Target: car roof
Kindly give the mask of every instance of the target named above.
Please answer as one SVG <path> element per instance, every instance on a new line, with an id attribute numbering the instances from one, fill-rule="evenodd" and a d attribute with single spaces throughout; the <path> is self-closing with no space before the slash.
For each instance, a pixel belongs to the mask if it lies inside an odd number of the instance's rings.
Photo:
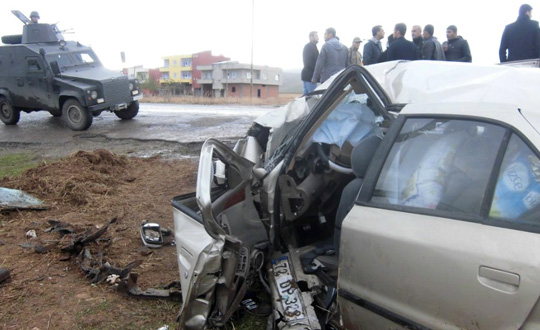
<path id="1" fill-rule="evenodd" d="M 374 65 L 366 66 L 388 95 L 394 104 L 426 103 L 467 102 L 482 102 L 508 104 L 520 109 L 537 109 L 540 104 L 540 94 L 537 89 L 540 84 L 540 70 L 536 68 L 517 67 L 496 65 L 480 65 L 469 63 L 434 61 L 394 61 Z"/>

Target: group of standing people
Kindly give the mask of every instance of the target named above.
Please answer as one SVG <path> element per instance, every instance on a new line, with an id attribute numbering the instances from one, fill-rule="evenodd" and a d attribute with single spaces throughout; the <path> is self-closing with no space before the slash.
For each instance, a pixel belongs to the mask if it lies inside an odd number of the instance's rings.
<path id="1" fill-rule="evenodd" d="M 385 31 L 381 25 L 377 25 L 372 28 L 372 38 L 364 45 L 363 55 L 358 51 L 362 41 L 358 36 L 353 39 L 352 45 L 349 49 L 339 41 L 334 28 L 327 28 L 324 35 L 325 42 L 319 54 L 317 46 L 319 39 L 316 31 L 312 31 L 309 35 L 310 42 L 305 45 L 303 52 L 304 67 L 301 74 L 301 78 L 304 84 L 304 94 L 308 94 L 314 90 L 319 82 L 323 83 L 331 76 L 350 65 L 368 65 L 387 61 L 400 60 L 430 60 L 472 62 L 472 57 L 468 42 L 457 34 L 457 27 L 453 25 L 448 26 L 446 30 L 447 41 L 440 43 L 434 35 L 434 25 L 428 24 L 423 29 L 418 25 L 413 26 L 411 32 L 412 41 L 405 39 L 407 27 L 403 22 L 395 25 L 393 33 L 389 36 L 386 48 L 384 49 L 381 41 L 385 36 Z M 536 58 L 540 58 L 540 30 L 538 21 L 532 21 L 532 6 L 525 4 L 520 7 L 517 21 L 506 26 L 501 41 L 499 53 L 501 62 Z"/>
<path id="2" fill-rule="evenodd" d="M 310 32 L 309 37 L 310 41 L 304 46 L 303 55 L 304 67 L 301 74 L 301 78 L 304 84 L 304 94 L 312 92 L 320 81 L 321 84 L 334 74 L 350 65 L 367 65 L 386 61 L 401 60 L 416 60 L 420 59 L 431 60 L 441 60 L 471 62 L 472 59 L 467 41 L 457 34 L 457 28 L 453 25 L 449 26 L 447 30 L 448 41 L 441 45 L 433 35 L 434 29 L 433 25 L 425 25 L 422 35 L 420 26 L 415 25 L 412 30 L 413 43 L 404 38 L 407 28 L 404 23 L 397 23 L 394 32 L 388 39 L 387 49 L 383 50 L 381 41 L 385 36 L 385 32 L 381 25 L 373 26 L 372 31 L 373 36 L 363 47 L 363 57 L 359 50 L 362 41 L 359 37 L 355 37 L 350 48 L 342 44 L 336 36 L 336 31 L 333 27 L 326 29 L 324 36 L 325 43 L 319 52 L 317 46 L 319 39 L 316 31 Z"/>

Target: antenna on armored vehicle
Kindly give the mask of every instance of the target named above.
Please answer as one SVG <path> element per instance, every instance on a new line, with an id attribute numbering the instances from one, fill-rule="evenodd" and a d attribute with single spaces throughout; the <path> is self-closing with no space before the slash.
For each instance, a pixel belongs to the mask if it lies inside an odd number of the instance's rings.
<path id="1" fill-rule="evenodd" d="M 30 23 L 30 19 L 27 17 L 22 13 L 18 10 L 12 10 L 11 12 L 20 20 L 26 25 Z"/>

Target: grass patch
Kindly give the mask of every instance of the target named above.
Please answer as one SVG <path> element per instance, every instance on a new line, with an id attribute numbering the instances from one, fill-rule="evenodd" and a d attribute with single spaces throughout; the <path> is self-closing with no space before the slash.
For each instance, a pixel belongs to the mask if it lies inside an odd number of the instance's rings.
<path id="1" fill-rule="evenodd" d="M 21 174 L 25 170 L 34 167 L 39 163 L 38 159 L 35 155 L 31 154 L 26 154 L 13 154 L 4 156 L 0 156 L 0 178 L 6 177 L 13 177 Z"/>

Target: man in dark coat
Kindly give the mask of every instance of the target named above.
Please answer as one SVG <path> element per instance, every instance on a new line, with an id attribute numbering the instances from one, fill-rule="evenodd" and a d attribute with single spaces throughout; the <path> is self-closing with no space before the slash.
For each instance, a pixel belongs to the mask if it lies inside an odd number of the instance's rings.
<path id="1" fill-rule="evenodd" d="M 422 49 L 422 59 L 427 60 L 438 60 L 445 61 L 445 55 L 441 45 L 437 38 L 433 36 L 434 30 L 433 25 L 429 24 L 424 27 L 423 33 L 424 43 Z"/>
<path id="2" fill-rule="evenodd" d="M 523 4 L 519 10 L 519 15 L 516 21 L 506 26 L 502 36 L 499 52 L 500 62 L 512 61 L 539 58 L 540 56 L 540 30 L 538 21 L 531 20 L 532 12 L 532 7 L 527 4 Z"/>
<path id="3" fill-rule="evenodd" d="M 372 38 L 364 46 L 364 57 L 363 59 L 364 65 L 368 65 L 378 63 L 382 50 L 381 40 L 385 37 L 385 32 L 381 25 L 377 25 L 372 28 Z"/>
<path id="4" fill-rule="evenodd" d="M 443 48 L 445 55 L 447 61 L 470 62 L 472 61 L 472 58 L 468 42 L 461 37 L 457 35 L 457 27 L 454 25 L 450 25 L 447 29 L 446 33 L 448 41 L 443 43 Z"/>
<path id="5" fill-rule="evenodd" d="M 405 39 L 404 36 L 406 32 L 407 26 L 403 23 L 398 23 L 395 26 L 393 37 L 394 35 L 394 41 L 390 45 L 387 52 L 387 61 L 400 60 L 417 60 L 416 49 L 413 43 Z"/>
<path id="6" fill-rule="evenodd" d="M 319 40 L 318 35 L 316 31 L 312 31 L 309 35 L 309 42 L 304 46 L 303 53 L 303 62 L 304 66 L 301 72 L 301 79 L 303 82 L 303 91 L 304 95 L 309 93 L 313 91 L 316 87 L 316 82 L 315 84 L 310 81 L 313 75 L 316 63 L 319 53 L 317 46 L 316 46 Z"/>
<path id="7" fill-rule="evenodd" d="M 418 59 L 422 59 L 422 51 L 424 40 L 422 34 L 422 30 L 421 26 L 415 24 L 412 28 L 411 33 L 412 41 L 416 48 L 417 52 L 417 57 Z"/>

